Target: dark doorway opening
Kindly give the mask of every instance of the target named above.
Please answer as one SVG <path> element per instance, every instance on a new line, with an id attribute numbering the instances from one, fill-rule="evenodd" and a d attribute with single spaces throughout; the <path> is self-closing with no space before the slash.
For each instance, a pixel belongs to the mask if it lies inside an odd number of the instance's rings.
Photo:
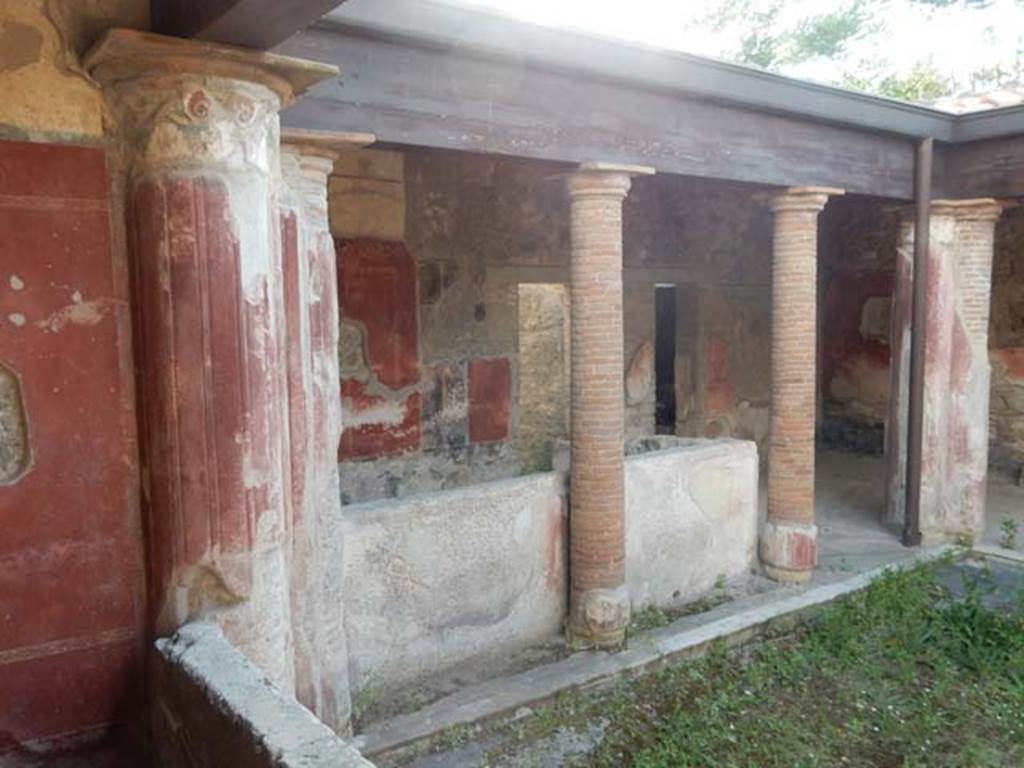
<path id="1" fill-rule="evenodd" d="M 676 338 L 676 286 L 672 284 L 657 284 L 656 288 L 655 303 L 655 370 L 656 392 L 656 433 L 661 434 L 674 434 L 676 427 L 676 397 L 675 374 Z"/>

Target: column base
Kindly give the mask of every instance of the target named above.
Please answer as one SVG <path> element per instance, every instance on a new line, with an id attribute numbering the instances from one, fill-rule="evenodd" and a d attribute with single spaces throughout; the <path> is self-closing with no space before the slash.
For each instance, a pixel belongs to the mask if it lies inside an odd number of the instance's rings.
<path id="1" fill-rule="evenodd" d="M 624 586 L 614 589 L 595 589 L 580 593 L 574 593 L 566 630 L 568 644 L 574 650 L 597 649 L 619 649 L 625 644 L 626 632 L 630 618 L 630 603 L 628 593 Z"/>
<path id="2" fill-rule="evenodd" d="M 789 521 L 777 522 L 767 521 L 762 528 L 760 543 L 760 556 L 767 574 L 772 580 L 783 583 L 805 583 L 810 580 L 817 563 L 817 527 L 813 524 L 803 524 Z"/>

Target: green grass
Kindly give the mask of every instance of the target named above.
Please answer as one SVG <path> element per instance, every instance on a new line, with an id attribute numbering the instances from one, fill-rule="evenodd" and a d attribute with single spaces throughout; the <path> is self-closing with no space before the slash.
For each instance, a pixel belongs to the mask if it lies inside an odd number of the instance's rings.
<path id="1" fill-rule="evenodd" d="M 714 583 L 711 591 L 703 597 L 678 607 L 665 609 L 652 605 L 647 606 L 633 615 L 627 631 L 627 637 L 633 636 L 639 633 L 664 627 L 680 618 L 707 612 L 733 599 L 725 590 L 727 586 L 727 581 L 725 575 L 719 575 Z"/>
<path id="2" fill-rule="evenodd" d="M 1017 537 L 1019 529 L 1019 523 L 1013 518 L 1004 518 L 1000 525 L 1001 534 L 1000 539 L 1000 546 L 1009 549 L 1015 549 L 1017 544 Z"/>
<path id="3" fill-rule="evenodd" d="M 602 745 L 581 764 L 601 767 L 634 766 L 638 768 L 868 766 L 872 767 L 1024 766 L 1024 619 L 1021 614 L 998 614 L 983 608 L 984 578 L 971 583 L 965 599 L 953 600 L 935 578 L 937 565 L 925 565 L 912 570 L 886 573 L 866 590 L 830 607 L 798 635 L 760 644 L 740 655 L 716 651 L 703 660 L 673 667 L 619 686 L 613 693 L 561 708 L 579 722 L 601 716 L 610 721 Z"/>

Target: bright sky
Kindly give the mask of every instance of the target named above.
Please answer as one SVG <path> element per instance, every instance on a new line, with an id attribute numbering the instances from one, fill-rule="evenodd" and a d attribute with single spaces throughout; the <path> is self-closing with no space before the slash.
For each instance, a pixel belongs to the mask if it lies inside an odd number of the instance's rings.
<path id="1" fill-rule="evenodd" d="M 987 8 L 973 9 L 958 3 L 946 9 L 932 9 L 910 0 L 885 0 L 879 4 L 879 20 L 885 22 L 879 34 L 853 44 L 846 61 L 886 61 L 893 72 L 905 73 L 918 61 L 931 58 L 941 71 L 954 75 L 961 82 L 971 70 L 1014 61 L 1024 48 L 1024 0 L 993 0 Z M 570 28 L 718 58 L 736 44 L 737 36 L 727 30 L 718 35 L 689 26 L 713 0 L 447 0 L 454 3 L 485 8 L 539 24 Z M 836 80 L 838 68 L 830 61 L 815 61 L 783 70 L 785 74 L 828 82 Z M 826 0 L 792 0 L 783 13 L 797 18 L 821 14 L 834 6 Z"/>

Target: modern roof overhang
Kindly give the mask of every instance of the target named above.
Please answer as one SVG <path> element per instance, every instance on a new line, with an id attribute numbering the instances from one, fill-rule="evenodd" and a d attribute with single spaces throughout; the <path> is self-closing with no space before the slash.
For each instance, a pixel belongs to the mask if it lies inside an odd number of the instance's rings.
<path id="1" fill-rule="evenodd" d="M 596 159 L 652 165 L 663 171 L 776 185 L 819 184 L 842 186 L 852 192 L 907 199 L 912 196 L 914 144 L 927 136 L 939 141 L 935 185 L 937 194 L 948 196 L 985 194 L 1024 195 L 1024 106 L 957 115 L 928 107 L 880 98 L 682 53 L 524 23 L 503 16 L 422 0 L 350 0 L 274 50 L 339 65 L 342 78 L 319 86 L 282 117 L 286 126 L 326 130 L 373 131 L 382 142 L 481 151 L 570 162 Z"/>

